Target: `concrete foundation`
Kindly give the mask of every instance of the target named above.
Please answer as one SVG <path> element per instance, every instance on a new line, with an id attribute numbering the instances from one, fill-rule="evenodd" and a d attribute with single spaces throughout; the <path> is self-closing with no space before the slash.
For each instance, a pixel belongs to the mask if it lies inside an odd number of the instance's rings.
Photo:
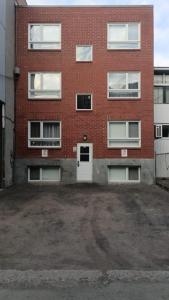
<path id="1" fill-rule="evenodd" d="M 108 166 L 140 166 L 141 170 L 141 183 L 152 184 L 154 183 L 154 159 L 93 159 L 93 182 L 100 184 L 108 184 Z M 61 169 L 61 182 L 67 184 L 76 183 L 76 172 L 77 164 L 76 159 L 39 159 L 16 159 L 15 164 L 15 183 L 26 183 L 28 180 L 28 167 L 33 166 L 59 166 Z"/>

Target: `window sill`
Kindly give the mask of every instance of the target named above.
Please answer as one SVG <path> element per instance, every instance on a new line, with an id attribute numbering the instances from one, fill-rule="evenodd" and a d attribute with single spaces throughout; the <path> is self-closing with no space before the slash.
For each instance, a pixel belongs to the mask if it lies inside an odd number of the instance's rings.
<path id="1" fill-rule="evenodd" d="M 43 52 L 57 52 L 55 51 L 61 52 L 62 49 L 28 49 L 30 48 L 26 49 L 31 52 L 40 52 L 38 51 Z"/>
<path id="2" fill-rule="evenodd" d="M 50 149 L 53 150 L 51 149 L 57 150 L 55 149 L 59 149 L 63 148 L 60 146 L 56 147 L 44 146 L 43 146 L 28 146 L 28 149 L 40 149 L 38 150 L 43 149 Z"/>
<path id="3" fill-rule="evenodd" d="M 135 149 L 133 150 L 138 149 L 140 150 L 141 149 L 141 145 L 137 147 L 133 147 L 132 145 L 132 147 L 126 146 L 125 145 L 121 147 L 116 146 L 118 147 L 106 146 L 108 147 L 106 148 L 111 150 L 115 149 L 113 150 L 118 149 L 120 150 L 125 148 L 126 149 Z M 125 156 L 124 158 L 126 158 Z"/>
<path id="4" fill-rule="evenodd" d="M 113 48 L 107 48 L 108 51 L 139 51 L 142 49 L 140 48 L 135 48 L 137 49 L 133 48 L 125 48 L 123 49 L 119 48 L 113 49 L 115 48 L 111 49 Z"/>
<path id="5" fill-rule="evenodd" d="M 92 109 L 76 109 L 77 112 L 92 112 L 94 110 Z"/>
<path id="6" fill-rule="evenodd" d="M 60 101 L 63 99 L 61 98 L 28 98 L 28 101 Z"/>
<path id="7" fill-rule="evenodd" d="M 93 61 L 94 60 L 88 61 L 77 61 L 76 59 L 76 63 L 92 63 Z"/>
<path id="8" fill-rule="evenodd" d="M 132 97 L 134 98 L 130 97 L 118 97 L 120 98 L 116 97 L 113 98 L 107 97 L 107 100 L 110 101 L 120 101 L 118 100 L 123 101 L 128 101 L 139 100 L 140 102 L 141 98 L 142 97 Z"/>

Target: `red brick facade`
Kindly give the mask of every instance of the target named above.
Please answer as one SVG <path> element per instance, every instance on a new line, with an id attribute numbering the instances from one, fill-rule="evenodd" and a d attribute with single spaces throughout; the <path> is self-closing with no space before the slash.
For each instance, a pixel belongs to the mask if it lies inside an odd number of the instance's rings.
<path id="1" fill-rule="evenodd" d="M 83 142 L 83 135 L 86 134 L 88 138 L 88 142 L 93 143 L 93 158 L 121 158 L 121 149 L 107 149 L 107 120 L 141 120 L 141 149 L 128 149 L 128 158 L 153 158 L 154 154 L 153 145 L 153 29 L 153 10 L 151 6 L 141 7 L 45 7 L 17 7 L 17 39 L 16 43 L 17 55 L 16 65 L 20 68 L 21 73 L 16 85 L 16 158 L 41 158 L 41 149 L 28 149 L 28 134 L 27 124 L 28 120 L 58 120 L 62 122 L 62 149 L 49 149 L 49 158 L 76 158 L 76 153 L 73 152 L 73 148 L 78 143 Z M 113 100 L 111 101 L 107 99 L 107 71 L 141 71 L 141 99 L 135 100 Z M 62 100 L 28 100 L 28 71 L 57 71 L 62 73 Z M 107 50 L 107 22 L 141 22 L 141 50 Z M 62 46 L 61 50 L 45 51 L 38 51 L 28 50 L 28 23 L 55 23 L 60 22 L 62 26 Z M 76 111 L 75 94 L 84 92 L 93 94 L 93 111 L 81 112 Z M 87 63 L 80 63 L 76 62 L 75 54 L 76 44 L 87 45 L 93 45 L 93 62 Z"/>

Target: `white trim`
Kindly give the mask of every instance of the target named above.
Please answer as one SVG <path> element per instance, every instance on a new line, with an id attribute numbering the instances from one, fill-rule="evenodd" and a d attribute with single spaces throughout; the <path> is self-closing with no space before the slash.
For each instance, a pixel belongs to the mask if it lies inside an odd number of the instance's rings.
<path id="1" fill-rule="evenodd" d="M 61 129 L 62 125 L 61 121 L 53 121 L 43 120 L 45 121 L 39 120 L 30 120 L 32 121 L 28 121 L 28 148 L 48 149 L 50 148 L 54 149 L 57 148 L 61 148 L 62 146 L 62 138 L 61 133 L 62 135 L 62 131 Z M 56 123 L 60 125 L 59 127 L 60 131 L 60 137 L 58 138 L 43 138 L 43 124 L 46 123 Z M 60 145 L 58 146 L 31 146 L 30 142 L 32 141 L 59 141 L 60 143 Z M 36 123 L 39 122 L 40 124 L 40 137 L 38 138 L 31 138 L 30 134 L 31 132 L 31 123 Z"/>
<path id="2" fill-rule="evenodd" d="M 40 71 L 35 72 L 31 71 L 33 72 L 28 72 L 28 99 L 39 100 L 47 99 L 48 100 L 58 100 L 62 99 L 62 73 L 60 72 L 56 72 Z M 39 75 L 48 74 L 54 74 L 58 75 L 59 73 L 60 77 L 60 95 L 59 97 L 53 96 L 55 97 L 44 97 L 46 96 L 40 97 L 35 97 L 31 96 L 31 91 L 40 92 L 47 91 L 45 92 L 50 91 L 48 92 L 59 91 L 57 90 L 42 90 L 44 89 L 39 90 L 31 89 L 31 75 L 33 75 L 34 74 L 41 74 Z M 41 87 L 42 89 L 42 86 Z"/>
<path id="3" fill-rule="evenodd" d="M 122 99 L 127 100 L 140 99 L 141 97 L 141 72 L 139 71 L 111 71 L 107 72 L 107 99 L 110 100 Z M 113 89 L 112 91 L 117 91 L 128 92 L 126 91 L 133 92 L 138 92 L 138 96 L 136 97 L 131 96 L 125 97 L 124 96 L 122 97 L 114 96 L 116 97 L 111 97 L 110 98 L 109 93 L 111 90 L 109 90 L 109 74 L 111 74 L 112 73 L 119 73 L 126 74 L 126 86 L 128 83 L 128 74 L 130 73 L 139 74 L 138 87 L 137 91 L 136 89 L 116 89 L 118 90 Z"/>
<path id="4" fill-rule="evenodd" d="M 118 23 L 114 22 L 110 22 L 108 23 L 107 24 L 107 50 L 116 50 L 114 51 L 119 50 L 140 50 L 141 48 L 141 23 L 139 22 L 120 22 Z M 127 27 L 127 34 L 128 32 L 128 25 L 131 24 L 138 24 L 138 40 L 134 40 L 118 41 L 112 41 L 117 44 L 119 43 L 119 44 L 124 42 L 125 43 L 129 43 L 129 44 L 133 42 L 133 43 L 136 42 L 138 43 L 138 47 L 136 48 L 131 48 L 133 47 L 127 48 L 129 47 L 125 48 L 110 48 L 109 45 L 110 41 L 109 43 L 109 33 L 110 29 L 109 26 L 112 25 L 116 26 L 121 25 L 126 25 Z"/>
<path id="5" fill-rule="evenodd" d="M 79 44 L 81 45 L 76 45 L 76 62 L 84 62 L 88 63 L 89 62 L 93 62 L 93 45 L 83 45 Z M 81 60 L 77 59 L 77 48 L 79 47 L 90 47 L 91 49 L 91 59 L 89 60 Z"/>
<path id="6" fill-rule="evenodd" d="M 61 50 L 62 46 L 62 28 L 61 23 L 29 23 L 28 26 L 28 49 L 34 51 L 41 51 L 39 50 L 52 51 L 50 50 L 54 51 Z M 34 25 L 36 26 L 40 26 L 41 28 L 40 30 L 42 31 L 43 26 L 53 26 L 53 27 L 55 26 L 60 27 L 60 42 L 52 41 L 53 42 L 49 41 L 42 41 L 36 42 L 30 41 L 30 27 Z M 31 44 L 59 44 L 59 47 L 57 48 L 37 48 L 35 49 L 30 47 Z"/>
<path id="7" fill-rule="evenodd" d="M 91 93 L 76 93 L 76 111 L 92 111 L 93 109 L 93 94 Z M 91 109 L 78 109 L 77 106 L 77 96 L 80 95 L 90 95 L 91 97 Z"/>
<path id="8" fill-rule="evenodd" d="M 130 165 L 131 166 L 125 165 L 121 165 L 115 166 L 117 165 L 111 165 L 113 166 L 108 166 L 108 182 L 109 184 L 114 183 L 132 183 L 130 184 L 135 183 L 140 183 L 141 179 L 141 168 L 140 166 Z M 126 180 L 117 180 L 111 181 L 110 178 L 110 169 L 114 167 L 115 168 L 124 168 L 125 170 L 126 176 Z M 132 167 L 137 167 L 138 169 L 138 180 L 129 180 L 129 168 L 134 168 Z"/>
<path id="9" fill-rule="evenodd" d="M 108 122 L 107 120 L 107 148 L 111 149 L 115 148 L 120 149 L 124 148 L 129 149 L 137 149 L 141 148 L 141 121 L 135 120 L 122 120 L 118 121 L 112 120 L 114 121 L 109 120 Z M 126 138 L 122 138 L 110 139 L 109 136 L 109 124 L 112 123 L 126 123 Z M 137 121 L 138 125 L 139 133 L 138 131 L 139 137 L 137 138 L 133 138 L 127 137 L 128 135 L 128 124 L 131 123 L 136 123 Z M 110 140 L 119 142 L 124 143 L 124 145 L 120 146 L 116 145 L 110 146 Z M 138 146 L 132 146 L 126 145 L 125 142 L 127 143 L 131 141 L 135 142 L 139 141 Z"/>
<path id="10" fill-rule="evenodd" d="M 28 169 L 28 182 L 34 183 L 32 182 L 45 182 L 43 183 L 47 182 L 45 183 L 50 182 L 60 182 L 61 180 L 61 170 L 60 166 L 48 166 L 48 165 L 40 167 L 35 165 L 36 166 L 29 166 Z M 45 168 L 58 169 L 59 171 L 59 180 L 42 180 L 42 175 L 44 167 Z M 32 167 L 36 167 L 40 169 L 40 179 L 38 180 L 31 180 L 30 177 L 30 168 Z"/>

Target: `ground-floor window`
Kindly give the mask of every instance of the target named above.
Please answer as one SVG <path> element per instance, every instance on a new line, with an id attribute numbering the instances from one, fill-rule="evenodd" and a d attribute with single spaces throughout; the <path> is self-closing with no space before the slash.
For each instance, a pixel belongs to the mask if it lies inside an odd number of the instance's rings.
<path id="1" fill-rule="evenodd" d="M 60 167 L 43 167 L 33 166 L 28 168 L 28 181 L 31 182 L 35 182 L 39 181 L 44 182 L 56 182 L 60 181 Z"/>
<path id="2" fill-rule="evenodd" d="M 138 166 L 110 166 L 108 169 L 108 180 L 110 183 L 113 182 L 140 182 L 140 167 Z"/>

